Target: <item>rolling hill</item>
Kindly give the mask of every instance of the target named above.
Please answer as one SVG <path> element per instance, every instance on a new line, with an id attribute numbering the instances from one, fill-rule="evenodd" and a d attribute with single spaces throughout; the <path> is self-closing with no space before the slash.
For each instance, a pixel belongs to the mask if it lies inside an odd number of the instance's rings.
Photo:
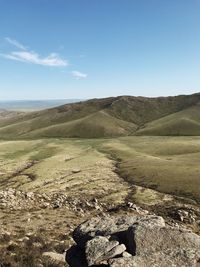
<path id="1" fill-rule="evenodd" d="M 200 94 L 194 94 L 192 95 L 183 95 L 171 97 L 162 97 L 154 98 L 127 96 L 112 97 L 100 99 L 93 99 L 81 102 L 68 104 L 53 108 L 29 113 L 16 114 L 13 116 L 6 118 L 0 120 L 0 138 L 4 139 L 11 138 L 30 138 L 53 137 L 80 137 L 87 138 L 124 136 L 131 135 L 200 135 Z"/>
<path id="2" fill-rule="evenodd" d="M 1 109 L 0 107 L 0 120 L 4 120 L 10 118 L 15 117 L 21 114 L 22 114 L 22 112 L 16 111 L 10 111 L 5 109 Z"/>
<path id="3" fill-rule="evenodd" d="M 146 135 L 157 135 L 162 136 L 160 135 L 171 136 L 185 136 L 200 135 L 200 103 L 197 103 L 197 104 L 191 107 L 164 117 L 160 119 L 156 120 L 145 125 L 145 127 L 137 132 L 137 134 Z"/>

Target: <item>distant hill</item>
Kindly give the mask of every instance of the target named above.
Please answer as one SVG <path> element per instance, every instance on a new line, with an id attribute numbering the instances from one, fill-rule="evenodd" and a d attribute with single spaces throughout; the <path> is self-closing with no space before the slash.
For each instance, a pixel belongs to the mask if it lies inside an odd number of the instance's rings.
<path id="1" fill-rule="evenodd" d="M 11 111 L 3 109 L 0 109 L 0 120 L 11 118 L 22 114 L 22 112 Z"/>
<path id="2" fill-rule="evenodd" d="M 164 97 L 152 98 L 128 96 L 123 96 L 100 99 L 93 99 L 86 101 L 68 104 L 53 108 L 34 112 L 21 114 L 4 120 L 0 120 L 0 138 L 32 138 L 55 137 L 81 137 L 86 138 L 124 136 L 131 135 L 200 135 L 200 94 L 194 94 L 192 95 L 183 95 L 171 97 Z"/>
<path id="3" fill-rule="evenodd" d="M 54 107 L 65 104 L 70 103 L 72 103 L 80 101 L 80 99 L 60 99 L 56 100 L 20 100 L 0 101 L 0 109 L 3 109 L 17 111 L 33 111 L 45 109 Z"/>

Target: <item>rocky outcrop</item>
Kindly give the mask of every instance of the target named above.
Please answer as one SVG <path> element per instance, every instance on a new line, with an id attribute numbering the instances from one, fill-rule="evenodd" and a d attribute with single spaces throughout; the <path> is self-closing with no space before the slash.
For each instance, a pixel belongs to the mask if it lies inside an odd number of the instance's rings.
<path id="1" fill-rule="evenodd" d="M 161 216 L 147 215 L 143 216 L 137 215 L 132 216 L 114 217 L 107 216 L 103 217 L 96 217 L 89 220 L 80 225 L 74 230 L 73 237 L 76 243 L 66 254 L 66 259 L 71 267 L 103 266 L 118 267 L 167 267 L 171 266 L 178 267 L 195 267 L 200 266 L 200 237 L 190 231 L 166 225 L 164 220 Z"/>
<path id="2" fill-rule="evenodd" d="M 76 228 L 73 233 L 73 238 L 76 243 L 81 247 L 84 248 L 87 241 L 91 239 L 96 236 L 118 236 L 118 238 L 123 239 L 125 238 L 125 234 L 128 228 L 133 225 L 139 221 L 141 222 L 145 222 L 145 220 L 149 220 L 149 224 L 156 224 L 160 226 L 164 226 L 166 224 L 165 223 L 162 217 L 160 217 L 152 215 L 147 215 L 149 216 L 134 216 L 114 217 L 106 216 L 103 218 L 99 217 L 91 218 L 93 219 L 87 221 Z"/>

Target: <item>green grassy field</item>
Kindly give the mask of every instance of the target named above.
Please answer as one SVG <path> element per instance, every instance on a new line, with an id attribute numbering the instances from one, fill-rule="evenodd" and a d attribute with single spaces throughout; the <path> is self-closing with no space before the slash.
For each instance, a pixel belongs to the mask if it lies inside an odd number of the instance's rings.
<path id="1" fill-rule="evenodd" d="M 78 140 L 56 139 L 43 139 L 45 140 L 23 141 L 4 141 L 0 142 L 0 172 L 1 176 L 0 185 L 0 189 L 6 189 L 10 187 L 16 188 L 19 190 L 50 193 L 57 192 L 62 192 L 67 193 L 69 197 L 79 197 L 81 193 L 82 198 L 91 198 L 98 197 L 105 201 L 112 197 L 112 201 L 120 202 L 121 198 L 125 198 L 129 191 L 127 184 L 114 171 L 115 166 L 113 161 L 108 159 L 107 155 L 94 148 L 94 146 L 89 144 L 90 142 Z"/>
<path id="2" fill-rule="evenodd" d="M 200 166 L 199 162 L 200 156 L 200 137 L 126 137 L 111 141 L 107 144 L 105 146 L 109 153 L 120 160 L 119 167 L 119 173 L 125 180 L 135 184 L 154 189 L 158 191 L 177 195 L 194 199 L 199 202 L 200 200 Z"/>
<path id="3" fill-rule="evenodd" d="M 131 194 L 130 185 L 133 184 L 147 188 L 153 189 L 159 192 L 172 194 L 193 199 L 200 202 L 200 166 L 199 162 L 200 154 L 200 137 L 123 137 L 112 139 L 49 139 L 26 141 L 0 141 L 0 188 L 4 189 L 10 187 L 14 187 L 22 190 L 42 192 L 67 191 L 70 196 L 81 195 L 86 197 L 99 196 L 103 196 L 104 200 L 111 200 L 117 202 Z M 146 195 L 143 193 L 142 199 L 151 192 L 146 190 Z M 115 167 L 117 163 L 117 171 L 122 178 L 115 173 Z"/>

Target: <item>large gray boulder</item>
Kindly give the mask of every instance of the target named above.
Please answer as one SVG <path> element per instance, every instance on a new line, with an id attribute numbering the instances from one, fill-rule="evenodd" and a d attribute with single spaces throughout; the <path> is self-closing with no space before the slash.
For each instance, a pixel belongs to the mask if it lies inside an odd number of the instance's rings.
<path id="1" fill-rule="evenodd" d="M 200 236 L 189 231 L 165 225 L 165 221 L 162 217 L 150 215 L 140 216 L 135 216 L 113 217 L 97 217 L 85 222 L 75 229 L 73 237 L 77 244 L 75 253 L 70 265 L 72 267 L 102 266 L 119 267 L 200 267 Z M 81 264 L 77 261 L 81 259 Z M 78 257 L 79 253 L 82 257 Z"/>
<path id="2" fill-rule="evenodd" d="M 157 252 L 163 251 L 163 253 L 168 253 L 168 250 L 175 250 L 179 249 L 181 251 L 185 250 L 187 252 L 188 249 L 192 250 L 196 253 L 198 250 L 200 253 L 200 237 L 194 233 L 179 229 L 170 227 L 159 227 L 155 226 L 151 227 L 147 224 L 139 224 L 132 225 L 127 231 L 127 241 L 128 251 L 133 255 L 141 256 L 145 255 L 149 255 L 153 254 Z"/>
<path id="3" fill-rule="evenodd" d="M 109 265 L 107 266 L 114 267 L 200 267 L 200 262 L 197 261 L 192 258 L 188 257 L 187 253 L 184 252 L 186 251 L 181 251 L 178 249 L 174 250 L 169 250 L 165 253 L 162 251 L 154 253 L 154 254 L 142 256 L 134 256 L 126 258 L 121 257 L 121 258 L 110 259 L 109 261 Z"/>
<path id="4" fill-rule="evenodd" d="M 102 236 L 117 235 L 121 240 L 125 237 L 124 234 L 130 226 L 131 226 L 136 223 L 148 221 L 148 224 L 154 224 L 160 226 L 165 226 L 165 223 L 163 218 L 159 216 L 148 215 L 144 216 L 138 215 L 133 215 L 135 216 L 112 217 L 108 216 L 101 218 L 103 217 L 95 217 L 83 223 L 76 228 L 73 233 L 73 238 L 77 245 L 83 248 L 84 248 L 87 241 L 95 237 L 96 236 Z"/>

